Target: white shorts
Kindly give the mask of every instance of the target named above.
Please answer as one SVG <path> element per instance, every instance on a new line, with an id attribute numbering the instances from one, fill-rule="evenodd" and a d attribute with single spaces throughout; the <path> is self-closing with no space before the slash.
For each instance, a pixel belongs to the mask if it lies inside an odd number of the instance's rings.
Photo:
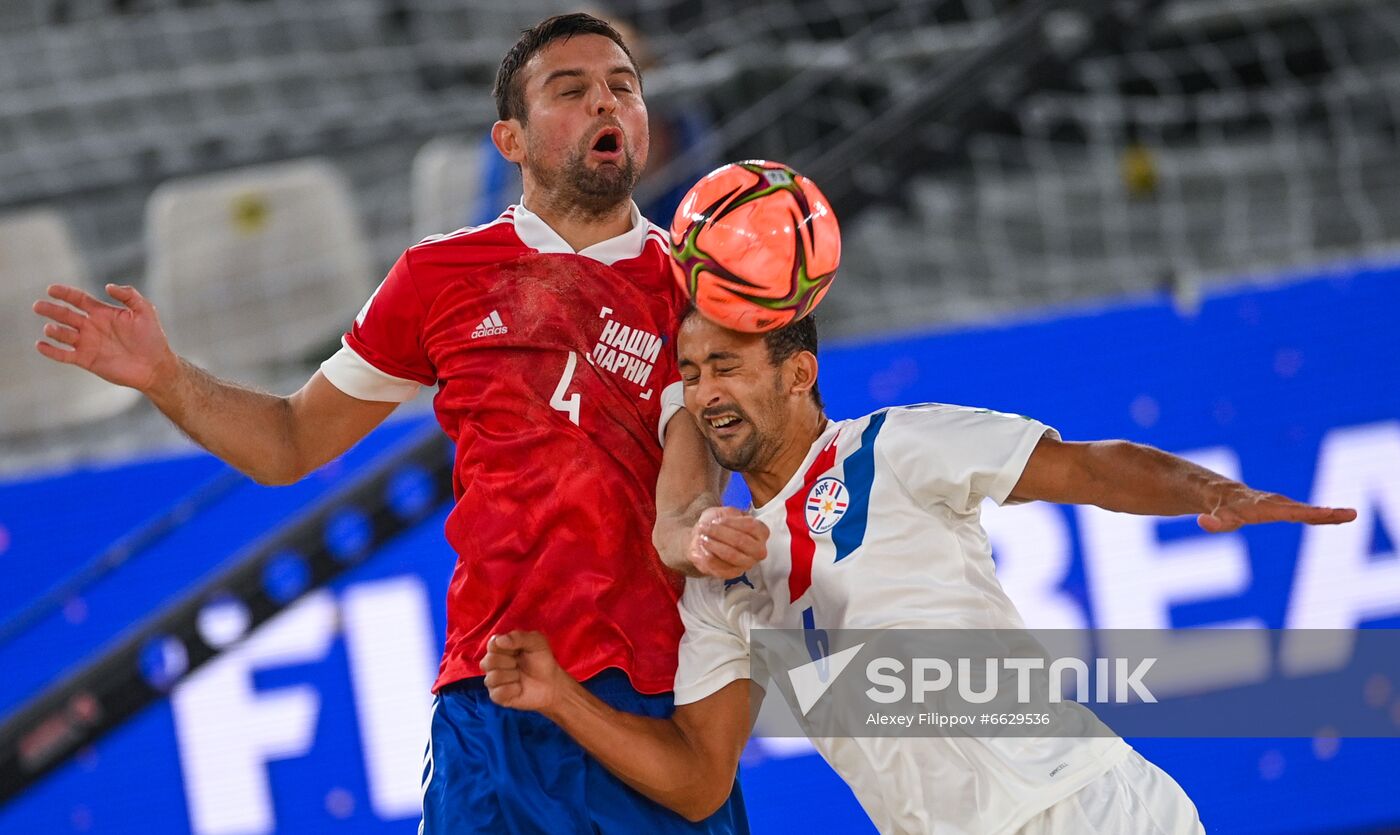
<path id="1" fill-rule="evenodd" d="M 1205 831 L 1193 802 L 1172 778 L 1135 751 L 1131 751 L 1120 763 L 1078 791 L 1034 817 L 1018 830 L 1016 835 L 1089 835 L 1096 832 L 1105 835 L 1202 835 Z"/>

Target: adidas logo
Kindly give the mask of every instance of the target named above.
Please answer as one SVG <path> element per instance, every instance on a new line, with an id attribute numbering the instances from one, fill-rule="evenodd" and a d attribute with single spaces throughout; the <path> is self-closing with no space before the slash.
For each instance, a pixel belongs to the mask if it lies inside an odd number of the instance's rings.
<path id="1" fill-rule="evenodd" d="M 491 336 L 506 334 L 510 331 L 504 324 L 498 312 L 494 310 L 472 331 L 470 338 L 475 339 Z"/>

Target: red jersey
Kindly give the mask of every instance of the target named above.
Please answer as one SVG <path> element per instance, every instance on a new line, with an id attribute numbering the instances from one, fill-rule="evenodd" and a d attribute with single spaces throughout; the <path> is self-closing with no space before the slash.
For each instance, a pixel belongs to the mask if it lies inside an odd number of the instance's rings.
<path id="1" fill-rule="evenodd" d="M 522 206 L 513 206 L 491 224 L 425 240 L 404 252 L 343 339 L 344 348 L 321 367 L 332 384 L 360 400 L 409 400 L 421 385 L 437 385 L 434 412 L 455 446 L 454 503 L 445 534 L 458 556 L 448 595 L 446 647 L 435 689 L 481 672 L 479 663 L 490 635 L 515 629 L 542 630 L 563 667 L 581 681 L 611 666 L 627 673 L 637 691 L 655 693 L 672 690 L 681 628 L 677 607 L 682 580 L 664 568 L 651 542 L 664 426 L 682 403 L 672 339 L 684 301 L 670 274 L 665 233 L 633 211 L 633 230 L 575 254 L 552 229 Z"/>

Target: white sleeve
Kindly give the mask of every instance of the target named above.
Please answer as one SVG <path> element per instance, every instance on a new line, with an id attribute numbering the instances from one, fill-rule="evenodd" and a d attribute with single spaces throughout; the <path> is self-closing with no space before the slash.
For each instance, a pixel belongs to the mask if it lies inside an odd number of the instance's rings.
<path id="1" fill-rule="evenodd" d="M 1023 473 L 1029 458 L 1042 437 L 1060 438 L 1056 430 L 1034 419 L 988 410 L 935 404 L 888 410 L 876 448 L 912 496 L 925 505 L 944 503 L 958 513 L 970 513 L 977 509 L 985 497 L 1003 505 Z"/>
<path id="2" fill-rule="evenodd" d="M 360 356 L 342 338 L 342 348 L 321 364 L 320 369 L 324 376 L 339 390 L 359 400 L 402 403 L 413 399 L 423 386 L 419 382 L 400 378 L 382 371 Z"/>
<path id="3" fill-rule="evenodd" d="M 679 705 L 693 703 L 711 695 L 733 681 L 750 678 L 750 655 L 747 641 L 727 620 L 720 609 L 723 599 L 723 582 L 713 578 L 689 578 L 681 600 L 680 611 L 685 631 L 680 644 L 677 673 L 674 688 L 674 704 Z"/>
<path id="4" fill-rule="evenodd" d="M 681 381 L 675 381 L 665 387 L 660 396 L 661 411 L 658 426 L 658 436 L 663 448 L 665 445 L 665 439 L 667 427 L 672 417 L 684 410 L 684 396 L 683 385 Z"/>

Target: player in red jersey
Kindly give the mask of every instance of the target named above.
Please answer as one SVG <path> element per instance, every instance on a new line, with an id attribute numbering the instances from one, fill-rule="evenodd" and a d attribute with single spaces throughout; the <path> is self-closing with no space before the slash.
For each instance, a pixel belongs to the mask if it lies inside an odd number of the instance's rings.
<path id="1" fill-rule="evenodd" d="M 717 542 L 706 548 L 692 526 L 701 510 L 719 503 L 720 476 L 683 404 L 671 344 L 684 301 L 670 276 L 664 232 L 643 219 L 629 197 L 649 150 L 640 74 L 620 35 L 589 15 L 563 15 L 528 29 L 502 62 L 495 87 L 499 117 L 491 136 L 503 156 L 522 167 L 525 197 L 490 224 L 424 240 L 404 253 L 358 315 L 339 350 L 297 394 L 278 398 L 217 379 L 172 353 L 151 304 L 131 287 L 107 286 L 118 308 L 74 288 L 54 286 L 34 310 L 48 319 L 39 352 L 141 391 L 198 443 L 263 484 L 290 484 L 343 452 L 425 385 L 436 385 L 435 412 L 455 445 L 455 503 L 445 534 L 460 557 L 449 589 L 447 634 L 424 773 L 424 832 L 741 832 L 747 829 L 738 792 L 715 816 L 694 825 L 633 791 L 592 760 L 554 724 L 533 713 L 496 707 L 487 697 L 479 664 L 491 634 L 529 627 L 548 634 L 564 667 L 616 708 L 654 717 L 669 715 L 681 626 L 676 607 L 682 581 L 664 568 L 653 542 L 677 568 L 729 556 L 761 557 L 761 539 L 753 539 L 746 555 Z"/>

